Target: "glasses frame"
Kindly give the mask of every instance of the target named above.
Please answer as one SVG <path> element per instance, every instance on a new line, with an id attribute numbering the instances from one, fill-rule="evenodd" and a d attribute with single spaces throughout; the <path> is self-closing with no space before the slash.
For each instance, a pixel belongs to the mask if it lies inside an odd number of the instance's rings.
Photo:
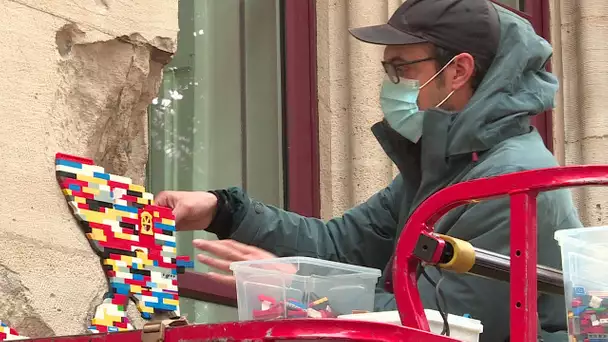
<path id="1" fill-rule="evenodd" d="M 435 59 L 435 57 L 428 57 L 424 58 L 410 61 L 397 62 L 397 63 L 390 61 L 381 61 L 385 72 L 389 78 L 394 84 L 398 84 L 400 81 L 402 70 L 399 68 L 410 65 Z"/>

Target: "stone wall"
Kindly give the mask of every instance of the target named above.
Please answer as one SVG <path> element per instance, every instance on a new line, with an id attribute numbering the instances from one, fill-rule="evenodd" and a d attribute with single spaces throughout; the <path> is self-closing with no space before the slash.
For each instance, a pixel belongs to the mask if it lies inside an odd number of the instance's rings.
<path id="1" fill-rule="evenodd" d="M 84 333 L 96 306 L 107 287 L 98 259 L 71 215 L 54 175 L 54 153 L 64 152 L 93 158 L 110 172 L 131 177 L 139 184 L 143 184 L 147 159 L 147 106 L 156 95 L 162 75 L 162 67 L 169 62 L 176 49 L 178 17 L 176 0 L 79 0 L 0 0 L 0 52 L 2 59 L 0 85 L 0 145 L 2 149 L 0 160 L 2 198 L 0 207 L 0 319 L 15 328 L 23 335 L 33 337 Z M 130 311 L 132 319 L 137 316 L 134 306 Z M 137 326 L 142 322 L 135 319 L 133 323 Z"/>

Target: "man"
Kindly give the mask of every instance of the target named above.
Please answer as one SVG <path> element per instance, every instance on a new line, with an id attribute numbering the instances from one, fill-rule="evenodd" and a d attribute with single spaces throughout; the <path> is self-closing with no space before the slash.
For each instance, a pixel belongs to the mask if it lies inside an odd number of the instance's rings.
<path id="1" fill-rule="evenodd" d="M 530 124 L 530 117 L 552 108 L 558 84 L 556 78 L 544 70 L 552 52 L 550 45 L 536 34 L 527 21 L 485 0 L 407 0 L 394 14 L 386 25 L 352 29 L 351 34 L 363 42 L 385 45 L 383 65 L 387 75 L 379 98 L 386 119 L 372 127 L 372 131 L 388 155 L 399 168 L 400 174 L 392 183 L 362 204 L 327 222 L 302 216 L 265 205 L 249 198 L 242 189 L 236 188 L 207 192 L 164 192 L 158 195 L 157 203 L 174 208 L 179 230 L 205 229 L 218 235 L 220 241 L 194 241 L 198 248 L 212 253 L 217 257 L 199 256 L 201 262 L 225 271 L 231 261 L 295 255 L 308 256 L 384 269 L 383 279 L 391 269 L 386 267 L 409 214 L 423 201 L 436 191 L 458 182 L 519 171 L 559 165 Z M 468 313 L 484 323 L 483 341 L 505 341 L 509 339 L 509 288 L 507 283 L 477 277 L 446 272 L 442 286 L 450 313 L 458 315 Z M 509 199 L 500 199 L 465 206 L 451 211 L 436 227 L 437 232 L 469 241 L 476 247 L 509 255 Z M 568 191 L 556 191 L 541 194 L 538 199 L 538 262 L 561 270 L 559 249 L 553 238 L 554 230 L 581 226 Z M 538 302 L 539 318 L 544 341 L 565 341 L 566 318 L 564 297 L 541 294 Z M 382 279 L 376 293 L 376 310 L 391 310 L 396 308 L 393 295 L 384 291 Z M 421 277 L 419 286 L 424 306 L 435 309 L 435 288 Z M 231 283 L 231 276 L 216 274 L 217 278 Z M 438 281 L 438 274 L 428 270 L 432 279 Z"/>

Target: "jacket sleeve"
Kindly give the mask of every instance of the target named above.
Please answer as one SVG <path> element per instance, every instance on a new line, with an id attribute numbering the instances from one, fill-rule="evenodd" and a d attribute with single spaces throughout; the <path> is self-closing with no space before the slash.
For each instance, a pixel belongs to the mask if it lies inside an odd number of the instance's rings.
<path id="1" fill-rule="evenodd" d="M 443 272 L 444 279 L 440 286 L 444 293 L 449 312 L 458 315 L 470 314 L 473 318 L 480 319 L 484 326 L 483 341 L 504 341 L 509 335 L 509 325 L 504 323 L 509 321 L 509 297 L 510 289 L 508 283 L 474 276 Z M 510 247 L 510 205 L 508 197 L 474 204 L 464 208 L 461 214 L 450 227 L 447 234 L 470 242 L 473 246 L 509 256 Z M 575 209 L 571 202 L 569 193 L 564 190 L 541 193 L 537 198 L 538 228 L 538 264 L 561 269 L 561 260 L 559 247 L 553 237 L 554 230 L 580 226 Z M 538 300 L 538 308 L 541 331 L 539 331 L 545 342 L 560 341 L 567 341 L 565 301 L 563 296 L 540 294 Z M 436 310 L 435 299 L 435 288 L 422 277 L 419 280 L 419 287 L 424 306 Z M 429 275 L 437 282 L 440 276 L 436 270 L 426 268 Z"/>
<path id="2" fill-rule="evenodd" d="M 306 217 L 261 203 L 248 197 L 244 191 L 238 188 L 232 188 L 214 192 L 219 200 L 217 215 L 207 230 L 217 235 L 221 239 L 229 238 L 265 249 L 279 256 L 308 256 L 322 259 L 383 269 L 391 256 L 395 239 L 398 212 L 402 190 L 402 179 L 399 175 L 389 186 L 374 195 L 365 202 L 345 212 L 343 216 L 325 222 L 319 219 Z"/>

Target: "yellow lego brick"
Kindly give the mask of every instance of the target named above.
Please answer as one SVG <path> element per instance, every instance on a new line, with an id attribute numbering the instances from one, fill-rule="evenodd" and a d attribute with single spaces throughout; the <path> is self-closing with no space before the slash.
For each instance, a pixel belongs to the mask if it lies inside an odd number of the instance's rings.
<path id="1" fill-rule="evenodd" d="M 125 255 L 121 255 L 121 260 L 125 262 L 129 265 L 131 265 L 133 262 L 133 257 Z"/>
<path id="2" fill-rule="evenodd" d="M 129 184 L 129 190 L 140 192 L 142 193 L 145 192 L 145 187 L 141 186 L 142 185 Z"/>
<path id="3" fill-rule="evenodd" d="M 137 198 L 137 203 L 141 204 L 146 205 L 148 204 L 148 200 L 140 197 Z"/>
<path id="4" fill-rule="evenodd" d="M 92 232 L 88 234 L 90 234 L 92 240 L 100 241 L 105 242 L 107 241 L 107 237 L 104 234 L 102 229 L 94 228 L 92 228 Z"/>
<path id="5" fill-rule="evenodd" d="M 103 265 L 110 265 L 115 266 L 115 260 L 109 259 L 104 259 L 103 261 Z"/>
<path id="6" fill-rule="evenodd" d="M 98 195 L 100 194 L 100 190 L 98 189 L 87 187 L 83 187 L 82 190 L 85 193 L 96 195 Z"/>
<path id="7" fill-rule="evenodd" d="M 155 211 L 154 210 L 154 214 L 153 212 L 155 218 L 159 218 L 160 216 L 159 212 Z"/>
<path id="8" fill-rule="evenodd" d="M 170 219 L 163 218 L 162 221 L 163 224 L 174 226 L 175 225 L 175 221 Z"/>
<path id="9" fill-rule="evenodd" d="M 154 309 L 150 307 L 144 306 L 143 307 L 143 303 L 141 307 L 141 312 L 148 313 L 154 313 Z"/>
<path id="10" fill-rule="evenodd" d="M 173 305 L 177 306 L 179 305 L 179 301 L 177 300 L 166 298 L 164 298 L 163 301 L 163 303 L 169 305 Z"/>
<path id="11" fill-rule="evenodd" d="M 74 200 L 76 203 L 85 204 L 86 204 L 86 198 L 82 197 L 80 197 L 76 196 L 75 198 L 74 196 Z"/>
<path id="12" fill-rule="evenodd" d="M 109 216 L 105 213 L 98 212 L 84 209 L 81 209 L 81 215 L 85 216 L 88 221 L 96 223 L 103 224 L 103 220 L 109 218 Z"/>
<path id="13" fill-rule="evenodd" d="M 127 240 L 131 241 L 131 235 L 129 234 L 119 232 L 115 232 L 114 235 L 116 238 L 120 239 Z"/>
<path id="14" fill-rule="evenodd" d="M 130 291 L 134 293 L 138 294 L 142 292 L 142 290 L 141 286 L 137 285 L 131 285 L 130 287 Z"/>
<path id="15" fill-rule="evenodd" d="M 104 318 L 104 319 L 94 318 L 90 321 L 94 325 L 107 326 L 113 326 L 113 323 L 117 322 L 121 322 L 121 319 L 117 317 L 113 317 L 106 314 Z"/>
<path id="16" fill-rule="evenodd" d="M 64 189 L 62 190 L 64 194 L 64 195 L 69 196 L 73 195 L 72 194 L 72 190 L 70 189 Z"/>
<path id="17" fill-rule="evenodd" d="M 106 185 L 107 185 L 107 180 L 103 179 L 97 178 L 90 176 L 82 174 L 77 174 L 77 179 L 83 181 L 91 183 Z"/>

